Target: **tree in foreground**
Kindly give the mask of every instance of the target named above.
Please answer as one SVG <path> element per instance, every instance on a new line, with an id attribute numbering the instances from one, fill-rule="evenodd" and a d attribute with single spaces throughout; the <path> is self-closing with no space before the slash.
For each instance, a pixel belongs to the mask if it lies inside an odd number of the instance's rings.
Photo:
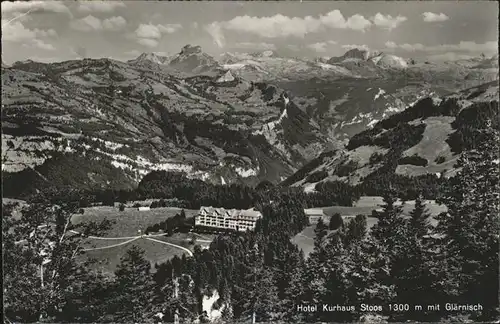
<path id="1" fill-rule="evenodd" d="M 367 234 L 367 219 L 365 215 L 358 214 L 355 218 L 348 222 L 345 238 L 346 240 L 346 244 L 354 243 L 359 242 L 365 238 Z"/>
<path id="2" fill-rule="evenodd" d="M 395 302 L 395 295 L 394 291 L 396 280 L 400 273 L 404 271 L 404 244 L 407 233 L 404 219 L 402 217 L 402 206 L 396 205 L 396 193 L 392 190 L 388 190 L 384 195 L 384 203 L 381 212 L 376 212 L 379 221 L 371 228 L 370 236 L 366 245 L 367 251 L 364 253 L 371 254 L 374 259 L 372 263 L 375 267 L 379 269 L 375 275 L 376 280 L 375 284 L 379 286 L 379 296 L 373 296 L 374 299 L 386 304 Z M 383 311 L 389 311 L 385 307 Z"/>
<path id="3" fill-rule="evenodd" d="M 151 321 L 151 305 L 153 298 L 153 286 L 152 277 L 150 273 L 151 267 L 149 261 L 145 259 L 144 255 L 145 251 L 134 245 L 126 253 L 122 258 L 115 273 L 116 277 L 112 294 L 109 303 L 111 312 L 106 319 L 111 319 L 116 322 L 128 323 L 129 322 L 144 322 Z"/>
<path id="4" fill-rule="evenodd" d="M 73 312 L 73 305 L 84 303 L 91 307 L 93 302 L 100 303 L 89 298 L 94 287 L 85 283 L 91 280 L 105 284 L 101 277 L 88 270 L 88 262 L 77 262 L 77 258 L 83 253 L 82 246 L 87 235 L 101 235 L 110 228 L 110 222 L 72 224 L 72 217 L 79 209 L 81 193 L 74 190 L 61 191 L 49 189 L 29 199 L 27 206 L 22 209 L 20 218 L 13 218 L 11 214 L 6 214 L 2 217 L 4 238 L 3 245 L 4 271 L 4 314 L 9 320 L 22 322 L 39 321 L 80 321 L 84 318 L 92 320 L 93 312 L 84 315 L 80 312 Z M 95 317 L 99 315 L 96 307 Z"/>
<path id="5" fill-rule="evenodd" d="M 451 302 L 472 304 L 481 303 L 484 309 L 481 313 L 476 314 L 478 320 L 490 320 L 499 315 L 498 283 L 499 277 L 498 261 L 500 224 L 499 189 L 499 149 L 498 144 L 500 140 L 499 131 L 495 129 L 487 129 L 476 137 L 483 139 L 476 149 L 463 153 L 459 160 L 457 165 L 461 170 L 455 177 L 451 178 L 441 201 L 448 207 L 448 211 L 439 215 L 439 221 L 435 234 L 441 237 L 439 248 L 441 260 L 440 267 L 444 285 L 442 289 L 447 299 Z"/>
<path id="6" fill-rule="evenodd" d="M 421 195 L 418 195 L 416 200 L 414 209 L 410 213 L 410 217 L 406 222 L 406 235 L 402 241 L 402 247 L 401 256 L 395 266 L 401 269 L 395 275 L 394 280 L 395 284 L 396 300 L 398 304 L 410 304 L 410 310 L 403 312 L 394 312 L 391 317 L 392 320 L 405 320 L 434 321 L 439 320 L 440 313 L 434 312 L 429 312 L 425 309 L 421 310 L 415 310 L 414 305 L 431 305 L 439 303 L 439 293 L 435 291 L 437 278 L 434 273 L 435 265 L 434 259 L 435 253 L 432 247 L 432 242 L 429 234 L 432 228 L 429 221 L 430 215 L 427 211 L 425 204 Z"/>
<path id="7" fill-rule="evenodd" d="M 341 215 L 339 214 L 341 213 L 336 213 L 331 216 L 329 223 L 329 229 L 332 230 L 336 230 L 342 227 L 343 227 L 344 223 Z"/>

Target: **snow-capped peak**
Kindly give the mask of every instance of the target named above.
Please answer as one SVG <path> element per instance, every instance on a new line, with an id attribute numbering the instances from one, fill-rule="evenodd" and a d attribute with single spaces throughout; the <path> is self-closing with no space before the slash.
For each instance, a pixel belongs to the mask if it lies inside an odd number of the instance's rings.
<path id="1" fill-rule="evenodd" d="M 128 62 L 141 62 L 148 61 L 159 64 L 164 64 L 168 63 L 168 57 L 165 56 L 161 56 L 155 53 L 143 53 L 135 59 Z"/>
<path id="2" fill-rule="evenodd" d="M 379 88 L 379 92 L 375 95 L 374 100 L 374 101 L 378 99 L 380 96 L 385 94 L 386 93 L 385 90 Z"/>
<path id="3" fill-rule="evenodd" d="M 181 50 L 181 53 L 179 54 L 186 54 L 184 55 L 194 54 L 198 54 L 202 52 L 201 46 L 195 46 L 188 44 L 189 45 L 185 45 Z"/>
<path id="4" fill-rule="evenodd" d="M 262 52 L 262 56 L 265 57 L 269 57 L 274 55 L 274 52 L 270 50 L 269 50 Z"/>
<path id="5" fill-rule="evenodd" d="M 235 79 L 233 75 L 232 75 L 230 70 L 228 70 L 225 74 L 218 78 L 216 82 L 218 83 L 229 82 L 234 81 Z"/>
<path id="6" fill-rule="evenodd" d="M 405 59 L 402 58 L 394 55 L 386 54 L 381 54 L 379 55 L 371 58 L 370 60 L 375 64 L 382 67 L 389 68 L 404 68 L 408 67 L 408 64 Z"/>

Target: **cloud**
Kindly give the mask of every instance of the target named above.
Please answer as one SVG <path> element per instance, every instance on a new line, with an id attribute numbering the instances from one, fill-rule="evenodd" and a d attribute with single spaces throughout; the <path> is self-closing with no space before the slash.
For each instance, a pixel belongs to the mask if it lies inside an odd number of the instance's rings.
<path id="1" fill-rule="evenodd" d="M 79 46 L 78 47 L 73 49 L 73 52 L 81 58 L 86 58 L 87 56 L 87 51 L 85 47 Z"/>
<path id="2" fill-rule="evenodd" d="M 33 39 L 32 44 L 32 46 L 36 47 L 40 49 L 50 51 L 54 51 L 56 48 L 51 44 L 47 43 L 44 41 L 40 39 Z"/>
<path id="3" fill-rule="evenodd" d="M 371 22 L 362 16 L 363 15 L 356 14 L 346 19 L 339 10 L 334 10 L 323 16 L 320 16 L 319 20 L 321 24 L 327 27 L 337 29 L 350 29 L 360 31 L 364 31 L 371 26 Z"/>
<path id="4" fill-rule="evenodd" d="M 47 49 L 50 47 L 47 45 L 43 45 L 44 41 L 37 39 L 40 38 L 54 37 L 58 35 L 54 29 L 43 30 L 36 28 L 32 30 L 24 26 L 21 22 L 17 21 L 12 22 L 9 24 L 2 20 L 2 41 L 13 42 L 21 42 L 32 45 L 33 44 L 39 44 L 39 48 Z"/>
<path id="5" fill-rule="evenodd" d="M 364 44 L 362 45 L 352 44 L 348 44 L 346 45 L 345 45 L 340 46 L 344 49 L 348 50 L 355 49 L 370 50 L 368 46 Z"/>
<path id="6" fill-rule="evenodd" d="M 164 25 L 158 24 L 157 27 L 160 31 L 162 33 L 166 33 L 171 34 L 176 32 L 182 28 L 182 25 L 178 24 L 168 24 Z"/>
<path id="7" fill-rule="evenodd" d="M 29 39 L 35 38 L 36 36 L 35 32 L 25 27 L 22 23 L 18 21 L 7 24 L 7 22 L 2 19 L 2 41 L 20 42 Z"/>
<path id="8" fill-rule="evenodd" d="M 103 27 L 101 21 L 97 18 L 91 15 L 89 15 L 85 17 L 71 22 L 70 25 L 71 28 L 76 30 L 85 32 L 96 31 L 101 30 Z"/>
<path id="9" fill-rule="evenodd" d="M 406 21 L 407 21 L 407 17 L 402 16 L 398 15 L 397 17 L 393 17 L 390 15 L 384 15 L 380 13 L 377 13 L 376 15 L 371 18 L 373 24 L 379 27 L 391 30 L 397 27 L 402 23 Z"/>
<path id="10" fill-rule="evenodd" d="M 407 51 L 421 51 L 425 49 L 425 47 L 424 45 L 419 43 L 413 44 L 407 44 L 409 43 L 401 44 L 397 44 L 391 41 L 389 41 L 385 43 L 386 48 L 391 49 L 401 49 Z"/>
<path id="11" fill-rule="evenodd" d="M 44 50 L 52 51 L 56 49 L 54 46 L 39 38 L 38 37 L 44 38 L 57 36 L 57 33 L 53 29 L 45 30 L 36 29 L 32 30 L 25 27 L 21 22 L 17 21 L 13 22 L 9 24 L 4 24 L 4 21 L 2 21 L 2 26 L 4 26 L 2 33 L 2 41 L 17 43 L 22 43 L 24 47 L 37 48 Z"/>
<path id="12" fill-rule="evenodd" d="M 138 28 L 137 28 L 135 32 L 138 38 L 161 38 L 161 33 L 158 27 L 154 25 L 150 24 L 140 24 Z"/>
<path id="13" fill-rule="evenodd" d="M 102 23 L 103 28 L 107 30 L 113 31 L 117 31 L 121 30 L 125 27 L 127 23 L 125 19 L 123 17 L 119 16 L 115 16 L 110 18 L 105 19 Z"/>
<path id="14" fill-rule="evenodd" d="M 154 39 L 145 38 L 141 38 L 137 40 L 138 43 L 145 46 L 152 48 L 156 47 L 159 43 L 158 40 Z"/>
<path id="15" fill-rule="evenodd" d="M 85 17 L 71 22 L 70 26 L 72 29 L 84 32 L 101 31 L 99 30 L 117 31 L 122 30 L 127 24 L 126 20 L 120 16 L 116 16 L 105 19 L 102 21 L 98 18 L 97 18 L 92 15 L 89 15 Z"/>
<path id="16" fill-rule="evenodd" d="M 443 13 L 436 14 L 436 13 L 429 12 L 425 12 L 422 14 L 424 22 L 440 22 L 444 21 L 449 20 L 449 17 Z"/>
<path id="17" fill-rule="evenodd" d="M 225 45 L 225 39 L 223 31 L 221 26 L 219 22 L 214 22 L 210 24 L 205 26 L 204 28 L 212 38 L 215 45 L 216 44 L 219 48 L 223 48 Z"/>
<path id="18" fill-rule="evenodd" d="M 498 52 L 498 41 L 491 41 L 480 44 L 473 41 L 462 41 L 457 44 L 447 44 L 429 47 L 430 50 L 438 50 L 455 51 L 478 52 Z"/>
<path id="19" fill-rule="evenodd" d="M 226 21 L 216 21 L 204 26 L 204 29 L 212 36 L 214 43 L 223 48 L 225 44 L 225 39 L 224 35 L 225 31 L 243 32 L 260 36 L 266 38 L 293 37 L 304 38 L 306 34 L 332 29 L 348 29 L 363 32 L 372 26 L 371 22 L 363 16 L 358 14 L 346 18 L 339 10 L 333 10 L 324 15 L 299 17 L 290 17 L 280 14 L 269 16 L 260 17 L 247 15 L 243 16 L 237 16 L 230 20 Z"/>
<path id="20" fill-rule="evenodd" d="M 127 56 L 133 57 L 137 57 L 142 54 L 141 53 L 141 52 L 137 50 L 133 50 L 129 51 L 126 51 L 124 54 Z"/>
<path id="21" fill-rule="evenodd" d="M 319 53 L 322 53 L 327 51 L 327 47 L 330 45 L 333 45 L 338 43 L 330 39 L 330 41 L 323 42 L 319 42 L 307 45 L 307 49 L 308 48 Z"/>
<path id="22" fill-rule="evenodd" d="M 385 45 L 387 49 L 399 49 L 407 51 L 415 51 L 438 52 L 460 52 L 479 53 L 483 52 L 490 53 L 496 52 L 498 49 L 498 41 L 491 41 L 483 43 L 478 43 L 471 41 L 462 41 L 456 44 L 446 44 L 431 46 L 425 46 L 419 43 L 413 44 L 397 44 L 391 41 L 387 41 Z"/>
<path id="23" fill-rule="evenodd" d="M 57 36 L 57 32 L 53 29 L 43 30 L 41 30 L 37 28 L 36 28 L 33 30 L 35 34 L 39 37 L 55 37 Z"/>
<path id="24" fill-rule="evenodd" d="M 118 8 L 126 7 L 124 3 L 119 1 L 83 1 L 81 2 L 80 2 L 78 7 L 78 11 L 87 13 L 90 12 L 100 12 L 107 13 L 112 12 Z"/>
<path id="25" fill-rule="evenodd" d="M 182 28 L 182 25 L 178 24 L 154 25 L 150 23 L 151 24 L 140 24 L 136 30 L 135 29 L 135 34 L 136 40 L 139 44 L 153 48 L 157 46 L 163 34 L 169 34 L 174 33 Z"/>
<path id="26" fill-rule="evenodd" d="M 158 25 L 148 24 L 140 24 L 138 28 L 136 29 L 135 33 L 137 37 L 142 38 L 147 38 L 158 39 L 162 37 L 162 33 L 174 33 L 183 27 L 179 24 Z"/>
<path id="27" fill-rule="evenodd" d="M 470 59 L 475 57 L 475 56 L 463 54 L 459 54 L 452 52 L 448 52 L 446 53 L 439 54 L 433 55 L 431 55 L 426 58 L 430 60 L 431 61 L 453 61 L 465 59 Z"/>
<path id="28" fill-rule="evenodd" d="M 14 2 L 6 1 L 1 2 L 1 9 L 2 15 L 16 13 L 25 13 L 30 11 L 30 13 L 41 12 L 64 13 L 70 14 L 70 11 L 62 1 L 12 1 Z"/>
<path id="29" fill-rule="evenodd" d="M 235 44 L 234 47 L 237 48 L 245 49 L 249 49 L 257 51 L 262 50 L 276 50 L 276 45 L 274 44 L 262 42 L 258 43 L 250 42 L 241 42 Z"/>

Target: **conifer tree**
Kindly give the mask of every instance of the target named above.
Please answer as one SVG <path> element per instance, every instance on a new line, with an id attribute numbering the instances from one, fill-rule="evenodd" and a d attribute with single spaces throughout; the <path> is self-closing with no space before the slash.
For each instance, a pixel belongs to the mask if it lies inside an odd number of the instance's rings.
<path id="1" fill-rule="evenodd" d="M 346 297 L 345 292 L 347 283 L 344 269 L 345 265 L 341 261 L 346 254 L 346 250 L 344 244 L 345 240 L 343 232 L 341 228 L 340 230 L 329 233 L 326 246 L 326 259 L 324 265 L 326 277 L 325 280 L 325 286 L 320 297 L 321 304 L 336 305 L 344 305 Z M 320 320 L 332 322 L 344 322 L 349 318 L 349 314 L 342 312 L 320 312 Z"/>
<path id="2" fill-rule="evenodd" d="M 359 242 L 365 238 L 367 234 L 367 220 L 365 215 L 358 214 L 355 218 L 348 222 L 345 238 L 346 240 L 346 244 L 354 243 Z"/>
<path id="3" fill-rule="evenodd" d="M 122 322 L 143 322 L 149 320 L 148 316 L 151 316 L 151 303 L 153 299 L 153 292 L 152 278 L 150 273 L 151 267 L 150 263 L 145 259 L 143 250 L 134 245 L 126 253 L 122 258 L 115 273 L 116 277 L 115 286 L 110 303 L 113 321 Z"/>
<path id="4" fill-rule="evenodd" d="M 422 321 L 435 320 L 439 319 L 437 312 L 429 312 L 425 309 L 421 310 L 415 310 L 414 305 L 432 305 L 439 302 L 437 295 L 434 291 L 436 279 L 431 271 L 434 266 L 433 259 L 433 253 L 429 236 L 430 231 L 432 228 L 429 221 L 430 215 L 427 211 L 421 195 L 418 195 L 415 203 L 415 207 L 410 213 L 410 219 L 406 221 L 407 234 L 403 243 L 401 254 L 393 266 L 397 267 L 401 270 L 394 274 L 394 279 L 397 304 L 410 304 L 410 310 L 405 312 L 396 312 L 392 314 L 392 320 L 405 320 L 409 319 Z"/>
<path id="5" fill-rule="evenodd" d="M 301 313 L 297 311 L 297 305 L 301 305 L 305 303 L 304 293 L 306 285 L 309 284 L 305 280 L 306 269 L 306 265 L 303 251 L 301 250 L 298 257 L 298 261 L 295 265 L 290 277 L 290 282 L 285 292 L 285 296 L 283 304 L 285 311 L 284 315 L 286 320 L 291 321 L 301 321 L 304 317 Z"/>
<path id="6" fill-rule="evenodd" d="M 278 305 L 278 295 L 272 270 L 263 264 L 263 257 L 258 244 L 256 244 L 249 251 L 245 257 L 246 261 L 242 265 L 242 270 L 244 274 L 243 279 L 235 288 L 235 292 L 233 295 L 233 299 L 235 306 L 239 311 L 239 317 L 246 318 L 252 318 L 254 315 L 257 321 L 267 321 L 272 320 Z"/>
<path id="7" fill-rule="evenodd" d="M 430 213 L 426 209 L 426 208 L 423 196 L 420 193 L 415 200 L 415 205 L 414 209 L 410 213 L 410 221 L 409 223 L 411 231 L 412 236 L 418 239 L 422 239 L 429 234 L 432 227 L 430 223 Z"/>
<path id="8" fill-rule="evenodd" d="M 345 320 L 348 321 L 358 321 L 364 313 L 360 309 L 359 305 L 363 304 L 374 305 L 382 303 L 386 304 L 385 300 L 387 296 L 388 289 L 379 283 L 380 273 L 384 277 L 388 271 L 380 262 L 381 256 L 376 254 L 380 251 L 374 248 L 368 237 L 358 241 L 351 241 L 346 247 L 345 253 L 341 257 L 338 262 L 343 266 L 340 269 L 339 277 L 343 278 L 343 296 L 345 305 L 357 305 L 355 311 L 349 313 Z"/>
<path id="9" fill-rule="evenodd" d="M 320 218 L 315 228 L 314 249 L 309 256 L 307 264 L 307 269 L 305 275 L 305 281 L 309 283 L 305 288 L 304 293 L 304 299 L 307 303 L 314 304 L 318 303 L 321 299 L 321 296 L 324 296 L 325 292 L 326 270 L 327 255 L 325 247 L 326 243 L 326 238 L 328 234 L 327 227 Z M 311 314 L 314 316 L 318 314 Z"/>
<path id="10" fill-rule="evenodd" d="M 404 248 L 406 233 L 405 221 L 401 216 L 402 210 L 402 206 L 395 205 L 396 199 L 395 191 L 391 189 L 384 194 L 384 203 L 381 207 L 384 209 L 380 212 L 376 212 L 378 219 L 378 223 L 371 228 L 369 244 L 370 253 L 376 257 L 375 264 L 378 264 L 383 271 L 379 271 L 377 278 L 377 284 L 381 285 L 381 292 L 380 299 L 386 303 L 390 303 L 394 302 L 394 291 L 396 280 L 400 273 L 404 271 Z M 384 310 L 389 310 L 385 307 Z"/>
<path id="11" fill-rule="evenodd" d="M 22 215 L 20 219 L 13 219 L 11 215 L 2 216 L 3 233 L 4 289 L 4 314 L 11 320 L 23 322 L 34 321 L 75 321 L 82 320 L 81 313 L 70 313 L 71 305 L 79 304 L 94 287 L 84 283 L 92 277 L 97 283 L 101 278 L 86 270 L 89 262 L 77 262 L 77 257 L 83 253 L 82 245 L 86 235 L 101 235 L 110 228 L 110 222 L 72 224 L 71 219 L 79 208 L 80 192 L 73 190 L 62 191 L 49 189 L 27 200 L 29 205 L 21 211 Z M 87 300 L 87 306 L 92 308 L 94 300 Z M 106 282 L 100 281 L 103 287 Z"/>
<path id="12" fill-rule="evenodd" d="M 498 316 L 498 288 L 499 272 L 498 263 L 500 222 L 498 162 L 500 137 L 497 129 L 491 128 L 480 132 L 476 138 L 484 139 L 478 144 L 476 149 L 463 153 L 459 159 L 457 167 L 461 169 L 457 175 L 449 180 L 446 190 L 440 202 L 447 206 L 448 211 L 439 215 L 436 234 L 442 237 L 439 247 L 442 261 L 440 266 L 444 287 L 445 297 L 452 302 L 473 304 L 481 303 L 484 309 L 478 319 L 483 320 L 489 320 Z"/>
<path id="13" fill-rule="evenodd" d="M 329 229 L 332 230 L 336 230 L 342 227 L 343 227 L 344 223 L 341 215 L 339 214 L 341 213 L 336 213 L 331 216 L 329 223 Z"/>

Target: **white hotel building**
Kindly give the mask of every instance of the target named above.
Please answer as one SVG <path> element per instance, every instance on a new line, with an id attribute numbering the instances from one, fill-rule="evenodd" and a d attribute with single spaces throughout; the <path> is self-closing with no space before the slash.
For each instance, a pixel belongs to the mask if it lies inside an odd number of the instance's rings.
<path id="1" fill-rule="evenodd" d="M 262 218 L 262 214 L 253 208 L 246 210 L 229 209 L 209 207 L 201 207 L 199 212 L 195 217 L 195 228 L 198 227 L 210 228 L 214 230 L 231 230 L 243 232 L 250 230 L 254 230 L 258 219 Z"/>

